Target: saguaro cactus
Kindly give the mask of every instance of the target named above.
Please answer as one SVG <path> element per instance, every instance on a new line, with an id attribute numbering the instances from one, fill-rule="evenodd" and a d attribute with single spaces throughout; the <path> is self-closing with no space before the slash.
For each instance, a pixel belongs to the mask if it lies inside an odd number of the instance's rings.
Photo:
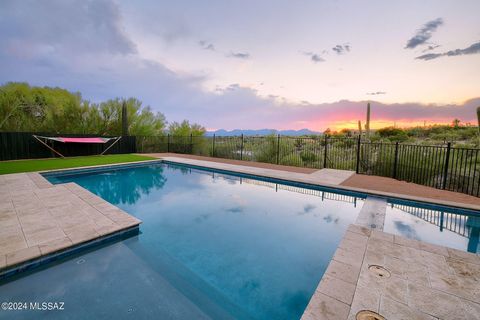
<path id="1" fill-rule="evenodd" d="M 480 106 L 478 107 L 477 108 L 477 122 L 479 134 L 480 134 Z"/>
<path id="2" fill-rule="evenodd" d="M 366 122 L 365 127 L 367 140 L 370 136 L 370 117 L 371 111 L 370 104 L 368 101 L 367 108 Z"/>

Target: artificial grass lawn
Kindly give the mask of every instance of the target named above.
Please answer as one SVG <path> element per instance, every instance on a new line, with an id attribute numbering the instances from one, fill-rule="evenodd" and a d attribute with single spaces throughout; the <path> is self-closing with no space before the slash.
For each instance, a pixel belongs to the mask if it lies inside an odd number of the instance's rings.
<path id="1" fill-rule="evenodd" d="M 130 162 L 158 159 L 157 158 L 132 154 L 120 154 L 118 155 L 88 156 L 74 157 L 67 158 L 43 159 L 22 160 L 8 161 L 0 161 L 0 174 L 27 172 L 49 170 L 69 168 L 100 165 L 119 163 Z"/>

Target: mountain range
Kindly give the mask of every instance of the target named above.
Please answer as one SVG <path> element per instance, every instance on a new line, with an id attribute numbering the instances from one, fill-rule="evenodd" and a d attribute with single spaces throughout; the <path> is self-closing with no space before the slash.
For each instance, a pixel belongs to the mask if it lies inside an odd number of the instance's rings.
<path id="1" fill-rule="evenodd" d="M 230 131 L 223 129 L 212 131 L 207 131 L 205 135 L 208 136 L 213 136 L 214 134 L 217 136 L 239 136 L 243 134 L 245 136 L 263 136 L 273 134 L 279 134 L 285 136 L 294 136 L 313 135 L 317 135 L 321 134 L 320 132 L 312 131 L 308 129 L 292 130 L 283 130 L 267 129 L 249 130 L 235 129 Z"/>

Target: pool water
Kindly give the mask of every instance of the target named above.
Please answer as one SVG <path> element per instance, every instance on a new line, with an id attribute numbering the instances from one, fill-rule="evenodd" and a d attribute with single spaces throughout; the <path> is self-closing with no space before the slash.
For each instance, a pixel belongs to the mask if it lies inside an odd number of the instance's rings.
<path id="1" fill-rule="evenodd" d="M 480 214 L 476 212 L 445 207 L 437 207 L 421 206 L 418 202 L 414 206 L 402 203 L 394 202 L 390 201 L 386 213 L 385 219 L 384 232 L 400 235 L 409 238 L 424 241 L 430 243 L 474 253 L 480 253 L 479 237 L 480 233 Z"/>
<path id="2" fill-rule="evenodd" d="M 44 315 L 54 319 L 84 319 L 89 318 L 142 319 L 146 318 L 169 319 L 299 319 L 314 292 L 348 225 L 354 222 L 363 204 L 362 198 L 308 189 L 162 163 L 135 167 L 50 176 L 49 180 L 55 183 L 75 182 L 143 221 L 140 235 L 46 266 L 42 269 L 12 278 L 0 286 L 0 301 L 65 301 L 65 311 L 23 311 L 0 313 L 0 318 L 7 316 L 11 319 L 37 318 Z"/>

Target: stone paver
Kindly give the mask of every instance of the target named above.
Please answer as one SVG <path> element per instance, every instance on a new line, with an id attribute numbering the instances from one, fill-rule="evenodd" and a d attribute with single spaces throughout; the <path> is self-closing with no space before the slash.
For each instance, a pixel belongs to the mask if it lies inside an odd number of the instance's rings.
<path id="1" fill-rule="evenodd" d="M 317 289 L 318 292 L 322 293 L 338 300 L 346 304 L 351 305 L 353 297 L 355 290 L 355 284 L 350 283 L 335 277 L 329 276 L 331 275 L 326 274 L 322 279 Z"/>
<path id="2" fill-rule="evenodd" d="M 356 172 L 347 170 L 329 169 L 325 168 L 327 169 L 322 169 L 310 174 L 310 176 L 315 178 L 319 181 L 322 181 L 326 183 L 333 184 L 339 184 L 343 182 L 355 174 L 355 173 Z"/>
<path id="3" fill-rule="evenodd" d="M 74 183 L 53 185 L 38 173 L 0 175 L 0 272 L 13 266 L 79 244 L 138 225 L 141 221 L 123 211 Z"/>
<path id="4" fill-rule="evenodd" d="M 365 201 L 363 206 L 357 217 L 355 224 L 362 226 L 367 227 L 374 229 L 383 230 L 386 212 L 387 202 L 385 198 L 381 198 L 369 196 Z"/>
<path id="5" fill-rule="evenodd" d="M 314 294 L 303 315 L 302 316 L 302 320 L 332 320 L 345 319 L 348 315 L 350 307 L 348 305 L 328 296 L 317 291 Z"/>

